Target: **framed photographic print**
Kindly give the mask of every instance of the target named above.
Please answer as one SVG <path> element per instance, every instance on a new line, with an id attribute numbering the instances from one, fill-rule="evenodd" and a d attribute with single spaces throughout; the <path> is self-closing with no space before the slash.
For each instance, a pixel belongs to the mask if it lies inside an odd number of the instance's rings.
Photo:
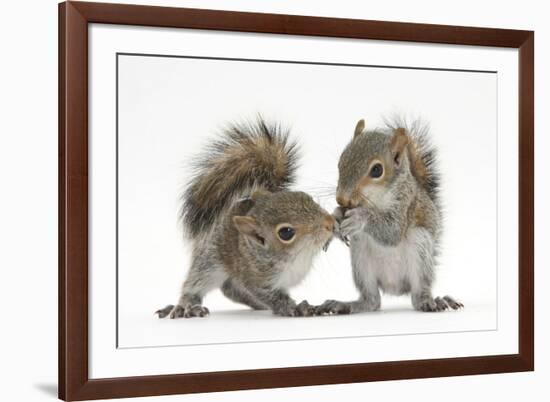
<path id="1" fill-rule="evenodd" d="M 525 31 L 97 3 L 67 2 L 59 4 L 59 397 L 65 400 L 77 400 L 524 371 L 534 370 L 533 184 L 534 32 Z"/>

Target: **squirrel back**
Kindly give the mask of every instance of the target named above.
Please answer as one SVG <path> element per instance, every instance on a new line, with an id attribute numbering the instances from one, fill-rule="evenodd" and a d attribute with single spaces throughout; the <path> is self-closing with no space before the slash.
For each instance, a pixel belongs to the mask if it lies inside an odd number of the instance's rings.
<path id="1" fill-rule="evenodd" d="M 193 165 L 194 174 L 182 198 L 181 216 L 186 232 L 193 238 L 209 230 L 236 199 L 248 196 L 255 191 L 262 190 L 273 192 L 285 190 L 294 180 L 298 154 L 297 144 L 288 138 L 288 131 L 284 130 L 277 124 L 269 124 L 261 116 L 252 122 L 230 124 L 222 133 L 217 140 L 213 141 L 195 161 Z"/>

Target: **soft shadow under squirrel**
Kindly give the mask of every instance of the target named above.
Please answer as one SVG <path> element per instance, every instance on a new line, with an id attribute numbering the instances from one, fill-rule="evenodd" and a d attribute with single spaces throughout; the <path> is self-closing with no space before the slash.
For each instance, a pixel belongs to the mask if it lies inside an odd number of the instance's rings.
<path id="1" fill-rule="evenodd" d="M 316 310 L 305 301 L 297 305 L 286 290 L 300 283 L 310 270 L 315 255 L 331 241 L 336 224 L 335 219 L 323 209 L 306 193 L 288 190 L 294 179 L 297 161 L 297 146 L 278 125 L 269 125 L 259 117 L 255 123 L 230 125 L 220 137 L 207 148 L 195 165 L 195 175 L 183 196 L 182 217 L 184 227 L 193 244 L 192 261 L 177 306 L 169 305 L 156 312 L 160 318 L 201 317 L 208 315 L 209 311 L 201 302 L 208 291 L 220 287 L 225 297 L 258 310 L 270 309 L 275 314 L 283 316 L 311 316 Z"/>

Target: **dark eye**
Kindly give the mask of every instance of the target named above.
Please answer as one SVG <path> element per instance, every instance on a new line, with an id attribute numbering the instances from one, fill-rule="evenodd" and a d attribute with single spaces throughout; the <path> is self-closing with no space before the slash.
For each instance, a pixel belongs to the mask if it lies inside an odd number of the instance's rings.
<path id="1" fill-rule="evenodd" d="M 371 168 L 369 176 L 373 178 L 378 178 L 382 176 L 383 172 L 383 166 L 379 163 L 377 163 Z"/>
<path id="2" fill-rule="evenodd" d="M 286 242 L 290 241 L 295 235 L 295 229 L 286 226 L 281 228 L 278 231 L 278 235 L 280 239 Z"/>

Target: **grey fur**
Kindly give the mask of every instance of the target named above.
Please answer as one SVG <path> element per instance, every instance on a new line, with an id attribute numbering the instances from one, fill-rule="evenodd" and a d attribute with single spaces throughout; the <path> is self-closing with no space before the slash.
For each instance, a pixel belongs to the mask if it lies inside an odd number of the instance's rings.
<path id="1" fill-rule="evenodd" d="M 350 302 L 328 300 L 316 309 L 317 314 L 344 314 L 378 310 L 381 305 L 380 290 L 397 295 L 410 294 L 413 307 L 420 311 L 439 311 L 464 307 L 449 296 L 434 299 L 431 290 L 435 277 L 435 269 L 442 228 L 441 209 L 439 199 L 439 174 L 437 170 L 435 149 L 430 145 L 428 127 L 417 121 L 408 127 L 398 118 L 382 129 L 357 132 L 342 154 L 339 163 L 338 198 L 350 204 L 337 208 L 333 215 L 339 221 L 340 237 L 349 240 L 354 281 L 360 293 L 359 301 Z M 381 161 L 384 167 L 384 175 L 379 183 L 374 179 L 365 179 L 374 160 Z M 402 149 L 396 147 L 398 135 L 407 134 L 408 141 Z M 367 183 L 363 189 L 359 183 Z"/>

